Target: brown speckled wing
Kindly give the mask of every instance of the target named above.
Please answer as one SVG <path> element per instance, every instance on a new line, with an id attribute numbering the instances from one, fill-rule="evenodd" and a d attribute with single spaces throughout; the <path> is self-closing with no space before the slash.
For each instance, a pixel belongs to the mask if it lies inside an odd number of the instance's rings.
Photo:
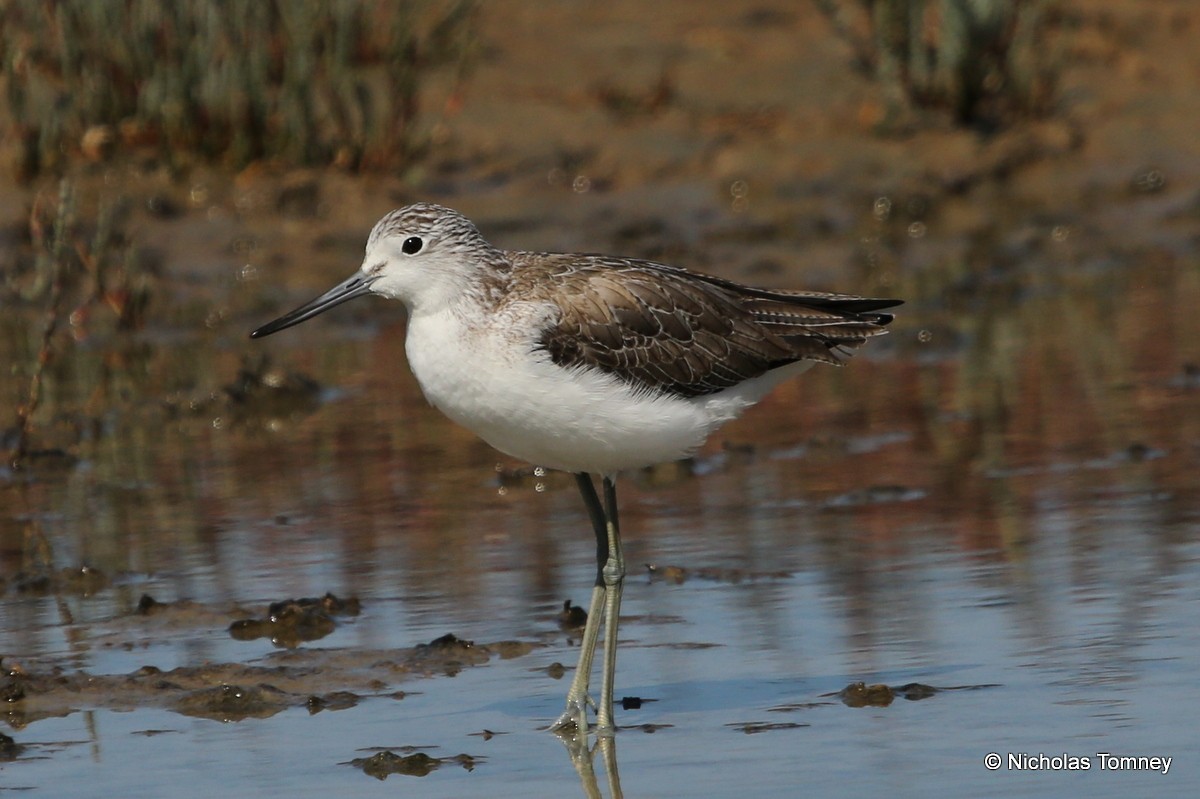
<path id="1" fill-rule="evenodd" d="M 900 302 L 843 295 L 763 290 L 650 262 L 596 256 L 524 254 L 516 262 L 531 267 L 523 277 L 538 281 L 560 311 L 543 332 L 539 344 L 558 366 L 596 368 L 646 390 L 688 397 L 710 395 L 802 359 L 838 364 L 842 356 L 884 330 L 892 315 L 874 312 Z"/>

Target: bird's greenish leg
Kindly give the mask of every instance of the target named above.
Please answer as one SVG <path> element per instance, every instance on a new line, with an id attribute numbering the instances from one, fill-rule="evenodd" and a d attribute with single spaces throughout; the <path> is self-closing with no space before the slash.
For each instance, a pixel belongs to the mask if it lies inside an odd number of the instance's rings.
<path id="1" fill-rule="evenodd" d="M 578 473 L 576 479 L 593 527 L 597 542 L 597 575 L 588 611 L 578 664 L 570 687 L 567 694 L 565 710 L 551 726 L 551 730 L 560 731 L 574 726 L 579 733 L 586 735 L 588 730 L 587 707 L 595 704 L 588 695 L 590 676 L 600 627 L 606 617 L 608 604 L 607 598 L 608 590 L 605 574 L 610 557 L 610 544 L 609 523 L 591 477 L 586 473 Z M 608 715 L 611 728 L 611 706 Z M 606 653 L 605 670 L 609 667 Z M 606 494 L 609 481 L 605 478 Z"/>
<path id="2" fill-rule="evenodd" d="M 606 476 L 603 481 L 606 523 L 607 553 L 601 574 L 605 587 L 604 620 L 605 632 L 601 696 L 597 714 L 597 730 L 599 735 L 610 735 L 615 729 L 613 714 L 613 701 L 618 639 L 619 616 L 625 572 L 625 566 L 620 539 L 616 491 L 614 478 Z"/>

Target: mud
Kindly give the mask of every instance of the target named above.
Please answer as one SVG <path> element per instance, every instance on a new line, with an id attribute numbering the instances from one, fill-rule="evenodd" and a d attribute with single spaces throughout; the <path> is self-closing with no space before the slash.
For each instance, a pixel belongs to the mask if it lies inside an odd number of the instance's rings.
<path id="1" fill-rule="evenodd" d="M 0 697 L 6 704 L 5 722 L 20 730 L 39 720 L 71 713 L 83 707 L 128 711 L 144 707 L 166 708 L 185 715 L 229 721 L 268 717 L 288 708 L 303 707 L 312 712 L 344 709 L 370 698 L 404 699 L 408 694 L 395 686 L 421 677 L 453 676 L 465 668 L 483 666 L 492 658 L 516 658 L 527 654 L 539 646 L 530 642 L 502 641 L 486 644 L 467 643 L 450 634 L 410 649 L 364 650 L 295 650 L 295 646 L 260 659 L 255 664 L 217 663 L 163 670 L 148 665 L 128 675 L 98 674 L 60 669 L 39 669 L 8 657 L 3 663 L 6 675 L 0 686 Z M 174 613 L 165 609 L 162 615 L 175 617 L 169 624 L 176 627 L 216 614 L 190 605 Z"/>

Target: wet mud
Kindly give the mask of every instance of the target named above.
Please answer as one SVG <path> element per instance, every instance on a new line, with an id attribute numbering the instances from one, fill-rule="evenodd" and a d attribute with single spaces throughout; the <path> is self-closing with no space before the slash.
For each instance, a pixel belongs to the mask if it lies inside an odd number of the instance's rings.
<path id="1" fill-rule="evenodd" d="M 84 707 L 125 711 L 149 707 L 165 708 L 184 715 L 227 721 L 269 717 L 289 708 L 305 708 L 311 713 L 349 708 L 368 699 L 403 700 L 409 693 L 397 687 L 422 677 L 452 676 L 467 668 L 482 666 L 494 657 L 515 658 L 529 654 L 539 645 L 515 640 L 477 644 L 449 635 L 408 649 L 366 650 L 299 650 L 292 646 L 251 663 L 218 663 L 164 670 L 149 665 L 128 674 L 95 674 L 58 668 L 43 670 L 8 657 L 2 663 L 6 675 L 0 685 L 5 721 L 15 729 L 22 729 L 42 719 L 73 713 Z M 163 615 L 173 615 L 172 626 L 214 616 L 214 612 L 190 606 L 173 611 L 162 609 Z"/>
<path id="2" fill-rule="evenodd" d="M 356 616 L 361 611 L 358 598 L 340 599 L 329 592 L 321 598 L 288 599 L 269 604 L 265 617 L 236 620 L 231 624 L 229 630 L 232 637 L 239 640 L 269 639 L 273 645 L 284 648 L 295 648 L 303 642 L 318 640 L 327 636 L 336 628 L 336 618 L 340 616 Z M 139 602 L 139 612 L 147 605 L 152 609 L 162 606 L 145 594 Z"/>
<path id="3" fill-rule="evenodd" d="M 442 758 L 434 757 L 420 751 L 405 755 L 398 755 L 388 749 L 366 758 L 357 758 L 349 762 L 350 765 L 360 769 L 366 774 L 380 780 L 384 780 L 395 774 L 419 777 L 426 776 L 436 769 L 448 764 L 460 766 L 470 772 L 482 758 L 465 754 Z"/>

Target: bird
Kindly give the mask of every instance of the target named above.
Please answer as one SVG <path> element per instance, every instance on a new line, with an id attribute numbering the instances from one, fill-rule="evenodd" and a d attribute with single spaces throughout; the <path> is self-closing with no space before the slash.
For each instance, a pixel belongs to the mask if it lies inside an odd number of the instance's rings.
<path id="1" fill-rule="evenodd" d="M 251 332 L 257 339 L 294 326 L 349 300 L 370 294 L 401 301 L 407 308 L 405 354 L 410 368 L 428 402 L 501 452 L 534 465 L 574 474 L 596 540 L 596 573 L 578 660 L 563 712 L 549 727 L 561 733 L 589 734 L 588 709 L 595 709 L 595 733 L 607 737 L 616 730 L 613 709 L 618 624 L 625 572 L 616 491 L 617 474 L 690 456 L 719 428 L 762 399 L 773 387 L 819 363 L 838 365 L 868 340 L 885 332 L 894 315 L 885 311 L 903 301 L 834 293 L 760 288 L 654 261 L 597 254 L 516 251 L 493 247 L 465 215 L 441 205 L 421 202 L 386 213 L 370 231 L 359 271 L 316 298 Z M 604 630 L 600 703 L 588 693 L 600 628 Z"/>

